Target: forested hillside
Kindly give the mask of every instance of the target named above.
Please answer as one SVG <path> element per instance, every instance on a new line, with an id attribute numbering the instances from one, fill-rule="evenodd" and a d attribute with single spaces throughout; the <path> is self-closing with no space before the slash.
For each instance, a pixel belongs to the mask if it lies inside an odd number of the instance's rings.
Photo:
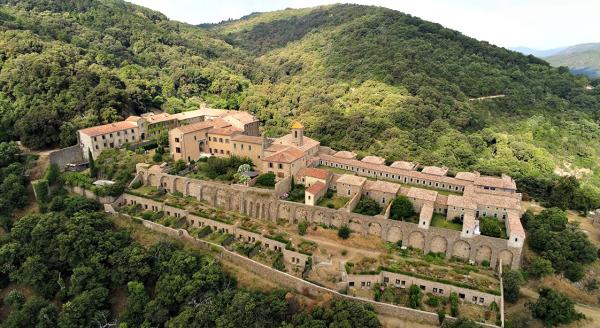
<path id="1" fill-rule="evenodd" d="M 545 57 L 544 60 L 546 60 L 554 66 L 564 66 L 569 67 L 574 74 L 579 74 L 586 75 L 592 78 L 600 78 L 600 43 L 589 43 L 587 44 L 581 44 L 569 47 L 566 48 L 550 56 Z"/>
<path id="2" fill-rule="evenodd" d="M 600 91 L 585 89 L 588 79 L 575 77 L 565 69 L 553 68 L 544 61 L 481 42 L 439 25 L 384 8 L 349 5 L 337 5 L 317 8 L 251 15 L 236 21 L 227 22 L 211 27 L 229 43 L 256 55 L 271 80 L 249 86 L 242 108 L 258 113 L 268 133 L 282 133 L 290 117 L 299 117 L 305 122 L 311 135 L 338 149 L 348 149 L 381 155 L 390 160 L 407 159 L 429 164 L 447 165 L 453 169 L 476 169 L 489 174 L 508 172 L 518 179 L 523 190 L 545 199 L 560 182 L 554 173 L 556 168 L 572 169 L 584 167 L 596 170 L 596 159 L 599 153 Z M 574 199 L 582 209 L 589 206 L 591 199 L 598 205 L 596 173 L 585 175 L 586 186 L 578 192 L 583 198 Z M 483 101 L 472 101 L 468 99 L 500 94 L 506 97 Z"/>
<path id="3" fill-rule="evenodd" d="M 118 0 L 76 0 L 70 1 L 32 0 L 2 0 L 0 10 L 0 140 L 19 139 L 29 146 L 36 148 L 73 145 L 76 141 L 75 131 L 80 128 L 115 121 L 130 114 L 141 113 L 158 107 L 172 112 L 197 107 L 204 97 L 220 107 L 237 107 L 243 90 L 248 86 L 249 82 L 243 75 L 250 76 L 247 59 L 225 42 L 211 37 L 207 32 L 191 26 L 168 20 L 160 13 Z"/>
<path id="4" fill-rule="evenodd" d="M 331 147 L 381 155 L 389 160 L 406 159 L 426 164 L 450 166 L 451 170 L 475 169 L 488 174 L 508 173 L 517 178 L 523 191 L 542 199 L 552 198 L 553 190 L 573 189 L 576 195 L 567 201 L 569 207 L 584 209 L 600 205 L 600 170 L 596 164 L 600 149 L 600 88 L 586 89 L 588 79 L 571 75 L 566 69 L 552 67 L 544 61 L 481 42 L 431 22 L 383 8 L 352 5 L 340 5 L 256 14 L 234 21 L 197 27 L 171 21 L 159 13 L 118 0 L 75 0 L 58 2 L 47 0 L 0 0 L 0 141 L 18 140 L 35 149 L 75 144 L 75 130 L 154 109 L 174 112 L 196 107 L 204 101 L 213 106 L 249 110 L 258 116 L 267 135 L 284 134 L 293 118 L 304 121 L 309 134 Z M 579 174 L 583 187 L 569 179 L 557 179 L 556 171 Z M 506 97 L 478 101 L 469 99 L 500 94 Z"/>

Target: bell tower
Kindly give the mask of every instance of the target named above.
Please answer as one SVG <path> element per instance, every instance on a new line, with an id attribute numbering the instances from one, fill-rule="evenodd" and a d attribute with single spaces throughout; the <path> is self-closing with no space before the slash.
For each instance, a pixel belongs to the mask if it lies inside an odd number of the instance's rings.
<path id="1" fill-rule="evenodd" d="M 304 127 L 300 122 L 296 121 L 294 122 L 293 122 L 291 126 L 293 143 L 297 146 L 301 146 L 303 145 L 303 141 Z"/>

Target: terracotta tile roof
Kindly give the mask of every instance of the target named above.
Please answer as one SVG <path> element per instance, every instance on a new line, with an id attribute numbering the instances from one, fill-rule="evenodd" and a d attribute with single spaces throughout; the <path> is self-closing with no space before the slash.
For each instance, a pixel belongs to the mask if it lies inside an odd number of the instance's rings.
<path id="1" fill-rule="evenodd" d="M 342 183 L 350 185 L 359 186 L 363 185 L 367 180 L 365 177 L 356 176 L 356 175 L 343 174 L 342 176 L 337 179 L 337 183 Z"/>
<path id="2" fill-rule="evenodd" d="M 177 118 L 170 115 L 171 114 L 165 113 L 159 113 L 161 114 L 157 114 L 149 115 L 144 117 L 148 123 L 152 124 L 162 122 L 168 121 L 177 120 Z"/>
<path id="3" fill-rule="evenodd" d="M 434 181 L 463 187 L 472 184 L 470 182 L 446 176 L 436 176 L 412 170 L 406 170 L 389 166 L 367 163 L 353 159 L 338 158 L 327 154 L 319 154 L 319 157 L 324 161 L 342 164 L 352 166 L 363 169 L 382 172 L 394 175 L 399 175 L 410 178 L 424 180 Z"/>
<path id="4" fill-rule="evenodd" d="M 304 152 L 301 151 L 290 146 L 289 148 L 263 158 L 263 161 L 283 163 L 291 163 L 304 157 Z"/>
<path id="5" fill-rule="evenodd" d="M 177 127 L 173 129 L 183 134 L 187 133 L 196 132 L 201 130 L 210 129 L 214 126 L 212 121 L 202 121 L 204 122 L 199 122 Z"/>
<path id="6" fill-rule="evenodd" d="M 350 159 L 355 159 L 357 155 L 353 152 L 345 151 L 338 151 L 333 155 L 334 157 Z"/>
<path id="7" fill-rule="evenodd" d="M 222 117 L 227 120 L 227 118 L 232 118 L 238 121 L 243 124 L 248 124 L 253 123 L 258 121 L 258 119 L 248 112 L 244 111 L 232 111 Z"/>
<path id="8" fill-rule="evenodd" d="M 436 198 L 435 203 L 441 205 L 448 205 L 448 195 L 439 194 L 439 192 Z"/>
<path id="9" fill-rule="evenodd" d="M 322 182 L 317 182 L 313 184 L 310 187 L 305 190 L 305 192 L 310 194 L 315 195 L 320 192 L 327 188 L 326 187 Z"/>
<path id="10" fill-rule="evenodd" d="M 419 224 L 423 224 L 422 223 L 424 220 L 428 226 L 430 222 L 433 214 L 434 208 L 432 203 L 427 203 L 423 205 L 419 214 Z"/>
<path id="11" fill-rule="evenodd" d="M 521 223 L 519 213 L 516 211 L 508 211 L 508 215 L 506 221 L 506 223 L 508 231 L 510 237 L 517 236 L 523 238 L 525 238 L 525 232 Z"/>
<path id="12" fill-rule="evenodd" d="M 394 194 L 398 193 L 400 189 L 400 185 L 398 184 L 393 183 L 379 180 L 374 181 L 368 180 L 365 184 L 365 190 L 372 191 L 378 191 L 386 193 Z"/>
<path id="13" fill-rule="evenodd" d="M 422 171 L 422 173 L 440 176 L 445 176 L 447 173 L 449 168 L 445 167 L 429 166 L 425 166 Z"/>
<path id="14" fill-rule="evenodd" d="M 473 181 L 480 176 L 479 172 L 458 172 L 455 177 L 455 178 L 468 181 Z"/>
<path id="15" fill-rule="evenodd" d="M 361 161 L 365 163 L 375 164 L 379 165 L 383 165 L 385 163 L 385 159 L 381 157 L 375 156 L 365 156 Z"/>
<path id="16" fill-rule="evenodd" d="M 138 127 L 136 123 L 129 121 L 119 121 L 121 122 L 116 122 L 87 128 L 79 130 L 79 132 L 85 134 L 89 136 L 94 136 L 107 134 L 134 128 Z"/>
<path id="17" fill-rule="evenodd" d="M 416 164 L 411 162 L 403 161 L 394 161 L 389 167 L 396 168 L 407 170 L 412 170 L 415 168 Z"/>
<path id="18" fill-rule="evenodd" d="M 247 143 L 258 144 L 262 145 L 264 140 L 264 138 L 263 137 L 255 136 L 250 136 L 242 134 L 239 134 L 232 137 L 232 140 Z"/>
<path id="19" fill-rule="evenodd" d="M 493 207 L 503 208 L 510 209 L 520 209 L 521 207 L 519 198 L 496 195 L 484 193 L 475 193 L 469 196 L 470 199 L 477 204 L 482 205 Z"/>
<path id="20" fill-rule="evenodd" d="M 503 174 L 501 177 L 481 176 L 475 179 L 474 184 L 480 186 L 485 186 L 499 188 L 516 190 L 516 183 L 512 178 L 508 176 Z"/>
<path id="21" fill-rule="evenodd" d="M 293 143 L 294 139 L 291 133 L 290 133 L 274 140 L 273 144 L 277 144 L 296 147 L 302 151 L 306 151 L 316 146 L 320 146 L 320 142 L 310 138 L 306 136 L 303 136 L 303 143 L 301 146 L 297 146 Z"/>
<path id="22" fill-rule="evenodd" d="M 476 210 L 477 206 L 472 200 L 466 197 L 455 195 L 448 195 L 447 201 L 447 205 L 460 208 L 471 209 Z"/>
<path id="23" fill-rule="evenodd" d="M 465 211 L 463 219 L 463 230 L 468 229 L 470 234 L 471 233 L 475 230 L 476 222 L 474 211 Z"/>
<path id="24" fill-rule="evenodd" d="M 331 175 L 331 172 L 323 169 L 308 167 L 304 167 L 306 168 L 301 169 L 298 174 L 300 176 L 306 176 L 315 178 L 323 180 L 327 180 Z"/>
<path id="25" fill-rule="evenodd" d="M 196 118 L 205 116 L 206 115 L 204 110 L 200 109 L 198 110 L 186 111 L 178 113 L 172 115 L 170 116 L 178 120 L 183 120 Z"/>
<path id="26" fill-rule="evenodd" d="M 126 120 L 127 121 L 136 122 L 142 118 L 140 116 L 136 116 L 132 115 L 133 116 L 129 116 Z"/>
<path id="27" fill-rule="evenodd" d="M 265 151 L 270 152 L 278 152 L 286 149 L 290 147 L 289 146 L 278 144 L 272 144 L 265 148 Z"/>
<path id="28" fill-rule="evenodd" d="M 411 187 L 408 192 L 407 197 L 412 198 L 434 202 L 435 202 L 438 193 L 436 191 L 419 188 L 415 187 Z"/>
<path id="29" fill-rule="evenodd" d="M 212 128 L 207 132 L 210 134 L 220 135 L 225 136 L 231 136 L 242 132 L 242 131 L 236 128 L 229 126 L 228 127 L 216 128 Z"/>

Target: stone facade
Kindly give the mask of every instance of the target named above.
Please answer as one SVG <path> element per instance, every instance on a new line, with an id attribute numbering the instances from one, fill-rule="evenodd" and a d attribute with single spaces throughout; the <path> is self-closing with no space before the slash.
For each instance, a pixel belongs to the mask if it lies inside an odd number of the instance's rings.
<path id="1" fill-rule="evenodd" d="M 146 164 L 138 164 L 137 169 L 138 178 L 147 185 L 158 187 L 160 186 L 171 192 L 180 192 L 184 195 L 204 201 L 213 206 L 241 213 L 250 217 L 272 221 L 283 219 L 293 222 L 306 221 L 311 223 L 338 226 L 347 225 L 357 233 L 377 235 L 385 241 L 394 242 L 402 241 L 403 245 L 421 249 L 425 252 L 437 252 L 446 254 L 448 258 L 455 257 L 479 263 L 488 260 L 493 268 L 499 260 L 513 268 L 520 268 L 521 247 L 513 246 L 509 240 L 478 235 L 463 239 L 460 231 L 431 227 L 423 228 L 416 224 L 388 219 L 385 215 L 368 216 L 352 213 L 342 209 L 338 210 L 286 201 L 279 199 L 280 194 L 273 190 L 226 184 L 171 175 L 162 172 L 159 167 Z M 280 185 L 279 190 L 284 190 Z"/>
<path id="2" fill-rule="evenodd" d="M 457 293 L 459 299 L 465 302 L 476 304 L 484 306 L 489 306 L 492 302 L 496 302 L 499 306 L 501 298 L 500 292 L 496 295 L 472 289 L 458 287 L 453 285 L 422 279 L 398 273 L 383 271 L 378 274 L 367 275 L 353 274 L 349 274 L 347 277 L 348 288 L 361 289 L 372 289 L 375 283 L 403 288 L 408 288 L 413 284 L 419 286 L 424 293 L 431 293 L 435 295 L 447 297 L 453 292 Z"/>
<path id="3" fill-rule="evenodd" d="M 250 231 L 234 225 L 199 216 L 182 209 L 165 204 L 157 201 L 131 194 L 125 193 L 116 203 L 116 205 L 140 205 L 143 210 L 162 211 L 167 215 L 185 219 L 191 227 L 200 228 L 208 226 L 214 231 L 231 234 L 237 239 L 247 242 L 253 243 L 257 241 L 261 241 L 261 248 L 283 253 L 284 262 L 297 266 L 304 267 L 308 260 L 309 255 L 286 249 L 286 243 L 271 239 L 256 232 Z"/>

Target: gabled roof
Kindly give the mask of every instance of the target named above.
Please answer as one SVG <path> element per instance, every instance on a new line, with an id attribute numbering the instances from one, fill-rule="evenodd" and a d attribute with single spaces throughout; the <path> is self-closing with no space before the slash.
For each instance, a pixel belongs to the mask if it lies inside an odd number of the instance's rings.
<path id="1" fill-rule="evenodd" d="M 411 187 L 408 192 L 407 197 L 412 198 L 429 201 L 433 202 L 437 199 L 437 195 L 438 193 L 436 191 L 419 188 L 415 187 Z"/>
<path id="2" fill-rule="evenodd" d="M 375 164 L 382 165 L 385 163 L 385 159 L 381 157 L 375 156 L 365 156 L 361 161 L 365 163 Z"/>
<path id="3" fill-rule="evenodd" d="M 468 209 L 476 209 L 477 205 L 470 199 L 466 197 L 462 196 L 454 195 L 448 195 L 447 201 L 447 205 L 450 206 Z"/>
<path id="4" fill-rule="evenodd" d="M 294 138 L 292 134 L 291 133 L 278 138 L 276 138 L 273 142 L 273 144 L 277 144 L 296 147 L 297 148 L 303 151 L 306 151 L 316 146 L 320 145 L 320 142 L 310 138 L 306 136 L 303 136 L 302 142 L 302 146 L 297 146 L 294 142 Z"/>
<path id="5" fill-rule="evenodd" d="M 447 173 L 449 168 L 445 167 L 429 166 L 425 166 L 422 171 L 422 173 L 424 173 L 439 176 L 445 176 Z"/>
<path id="6" fill-rule="evenodd" d="M 374 181 L 368 180 L 365 184 L 365 190 L 370 191 L 378 191 L 386 193 L 395 194 L 399 192 L 401 186 L 398 184 L 393 183 L 379 180 Z"/>
<path id="7" fill-rule="evenodd" d="M 242 131 L 236 128 L 229 126 L 227 127 L 217 128 L 213 128 L 208 131 L 209 134 L 214 134 L 218 135 L 229 136 L 242 132 Z"/>
<path id="8" fill-rule="evenodd" d="M 232 111 L 222 117 L 224 118 L 222 119 L 228 120 L 228 118 L 232 118 L 243 124 L 248 124 L 259 121 L 258 120 L 258 119 L 251 114 L 245 111 Z"/>
<path id="9" fill-rule="evenodd" d="M 291 163 L 304 157 L 304 152 L 301 151 L 290 146 L 289 148 L 263 158 L 263 161 L 282 163 Z"/>
<path id="10" fill-rule="evenodd" d="M 405 161 L 394 161 L 389 167 L 396 168 L 407 170 L 413 170 L 416 165 L 414 163 Z"/>
<path id="11" fill-rule="evenodd" d="M 186 125 L 178 127 L 172 130 L 177 131 L 183 134 L 196 132 L 202 130 L 210 129 L 214 126 L 212 121 L 202 121 L 204 122 L 199 122 Z"/>
<path id="12" fill-rule="evenodd" d="M 340 178 L 337 179 L 337 183 L 342 183 L 350 185 L 359 186 L 363 185 L 367 180 L 365 177 L 362 177 L 354 175 L 347 174 L 343 174 Z"/>
<path id="13" fill-rule="evenodd" d="M 79 132 L 90 136 L 104 135 L 105 134 L 116 132 L 138 127 L 137 124 L 131 121 L 119 121 L 121 122 L 116 122 L 87 128 L 79 130 Z"/>
<path id="14" fill-rule="evenodd" d="M 338 151 L 333 155 L 334 157 L 350 159 L 355 159 L 357 155 L 353 152 L 347 151 Z"/>
<path id="15" fill-rule="evenodd" d="M 455 176 L 455 178 L 468 181 L 474 181 L 480 176 L 479 172 L 458 172 Z"/>
<path id="16" fill-rule="evenodd" d="M 500 177 L 484 176 L 480 176 L 475 179 L 474 184 L 480 186 L 485 186 L 499 188 L 516 190 L 516 183 L 512 178 L 504 174 Z"/>
<path id="17" fill-rule="evenodd" d="M 326 185 L 321 182 L 316 182 L 313 184 L 308 188 L 304 191 L 307 193 L 314 195 L 326 189 Z"/>
<path id="18" fill-rule="evenodd" d="M 264 140 L 263 137 L 255 136 L 250 136 L 242 134 L 239 134 L 232 137 L 232 140 L 240 142 L 256 144 L 258 144 L 262 145 Z"/>
<path id="19" fill-rule="evenodd" d="M 327 180 L 332 174 L 330 171 L 322 169 L 309 167 L 305 167 L 299 171 L 298 176 L 306 176 L 316 178 L 316 179 Z"/>

